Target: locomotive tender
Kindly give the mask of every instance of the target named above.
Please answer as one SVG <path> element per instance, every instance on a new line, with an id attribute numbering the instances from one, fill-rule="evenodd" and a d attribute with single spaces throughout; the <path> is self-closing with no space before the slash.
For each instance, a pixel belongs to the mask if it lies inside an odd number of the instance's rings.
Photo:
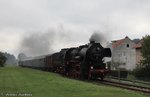
<path id="1" fill-rule="evenodd" d="M 46 55 L 38 57 L 31 58 L 22 60 L 19 61 L 19 66 L 34 68 L 41 69 L 49 71 L 55 72 L 71 77 L 85 79 L 92 79 L 101 78 L 101 81 L 109 71 L 110 70 L 106 69 L 106 65 L 103 61 L 103 58 L 106 57 L 111 57 L 111 52 L 110 48 L 103 48 L 100 43 L 96 43 L 95 41 L 91 41 L 89 44 L 83 45 L 78 47 L 72 48 L 61 49 L 61 51 L 50 55 Z"/>

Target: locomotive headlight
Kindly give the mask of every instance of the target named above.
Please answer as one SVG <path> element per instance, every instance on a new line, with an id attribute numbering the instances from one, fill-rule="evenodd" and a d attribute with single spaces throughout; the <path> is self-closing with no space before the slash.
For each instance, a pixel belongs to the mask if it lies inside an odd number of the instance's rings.
<path id="1" fill-rule="evenodd" d="M 89 67 L 92 69 L 93 69 L 93 66 Z"/>
<path id="2" fill-rule="evenodd" d="M 97 47 L 97 51 L 101 50 L 99 49 L 101 48 Z"/>
<path id="3" fill-rule="evenodd" d="M 106 68 L 107 69 L 108 69 L 107 65 Z"/>

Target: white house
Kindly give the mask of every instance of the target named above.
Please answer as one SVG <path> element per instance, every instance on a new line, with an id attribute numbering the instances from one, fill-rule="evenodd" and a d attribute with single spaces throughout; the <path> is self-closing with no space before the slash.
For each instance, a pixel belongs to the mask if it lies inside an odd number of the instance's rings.
<path id="1" fill-rule="evenodd" d="M 125 38 L 118 40 L 112 41 L 111 45 L 110 43 L 108 47 L 110 47 L 112 52 L 111 65 L 111 69 L 117 69 L 119 66 L 119 68 L 123 68 L 129 70 L 133 70 L 136 66 L 136 49 L 134 47 L 135 43 L 128 37 L 126 36 Z"/>

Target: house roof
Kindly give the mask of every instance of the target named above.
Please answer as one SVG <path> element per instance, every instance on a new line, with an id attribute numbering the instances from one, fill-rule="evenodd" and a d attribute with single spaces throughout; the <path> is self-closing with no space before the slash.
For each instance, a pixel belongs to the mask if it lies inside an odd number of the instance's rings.
<path id="1" fill-rule="evenodd" d="M 141 42 L 140 42 L 136 44 L 135 43 L 133 47 L 136 49 L 141 48 L 142 47 Z"/>
<path id="2" fill-rule="evenodd" d="M 112 48 L 115 48 L 123 43 L 124 43 L 125 39 L 129 37 L 127 36 L 123 39 L 112 41 L 113 43 Z"/>
<path id="3" fill-rule="evenodd" d="M 117 47 L 123 43 L 124 43 L 124 41 L 128 38 L 129 39 L 127 35 L 124 39 L 116 40 L 112 41 L 112 48 L 116 48 Z M 141 42 L 141 40 L 139 39 L 135 39 L 131 41 L 135 42 L 134 43 L 133 48 L 137 49 L 142 47 Z"/>
<path id="4" fill-rule="evenodd" d="M 133 48 L 137 49 L 142 48 L 142 43 L 141 45 L 142 41 L 143 40 L 138 39 L 134 39 L 133 41 L 135 44 L 134 43 Z"/>

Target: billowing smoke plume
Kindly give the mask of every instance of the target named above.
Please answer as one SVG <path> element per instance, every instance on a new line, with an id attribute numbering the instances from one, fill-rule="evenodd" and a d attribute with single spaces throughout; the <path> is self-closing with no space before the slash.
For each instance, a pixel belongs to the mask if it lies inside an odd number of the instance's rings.
<path id="1" fill-rule="evenodd" d="M 106 41 L 107 42 L 104 34 L 99 31 L 95 31 L 91 36 L 89 40 L 90 42 L 93 41 L 101 43 L 103 45 L 105 45 Z"/>
<path id="2" fill-rule="evenodd" d="M 75 46 L 74 44 L 78 42 L 79 42 L 80 38 L 75 36 L 77 36 L 77 34 L 73 34 L 73 32 L 72 31 L 67 29 L 67 30 L 62 27 L 58 27 L 60 28 L 53 29 L 49 29 L 47 32 L 43 33 L 42 32 L 36 33 L 38 32 L 34 33 L 33 32 L 31 33 L 27 33 L 27 36 L 24 36 L 22 39 L 22 41 L 20 47 L 20 52 L 24 53 L 27 57 L 31 57 L 43 55 L 54 53 L 54 52 L 59 51 L 63 48 Z M 106 42 L 103 34 L 98 31 L 95 31 L 92 35 L 90 39 L 90 41 L 94 41 L 99 42 L 103 45 L 103 42 Z"/>
<path id="3" fill-rule="evenodd" d="M 34 33 L 32 32 L 23 37 L 20 47 L 20 52 L 24 53 L 27 57 L 31 57 L 43 55 L 50 54 L 60 50 L 62 47 L 63 49 L 65 44 L 66 46 L 71 40 L 70 35 L 71 37 L 70 31 L 66 30 L 62 25 L 61 27 L 59 27 L 55 29 L 56 28 L 51 28 L 46 32 L 38 32 L 40 33 L 36 32 Z"/>
<path id="4" fill-rule="evenodd" d="M 25 37 L 24 38 L 21 44 L 21 52 L 22 52 L 30 56 L 35 56 L 42 55 L 50 53 L 54 52 L 53 51 L 51 47 L 53 42 L 54 38 L 55 35 L 54 35 L 53 31 L 50 31 L 46 33 L 33 33 Z"/>

